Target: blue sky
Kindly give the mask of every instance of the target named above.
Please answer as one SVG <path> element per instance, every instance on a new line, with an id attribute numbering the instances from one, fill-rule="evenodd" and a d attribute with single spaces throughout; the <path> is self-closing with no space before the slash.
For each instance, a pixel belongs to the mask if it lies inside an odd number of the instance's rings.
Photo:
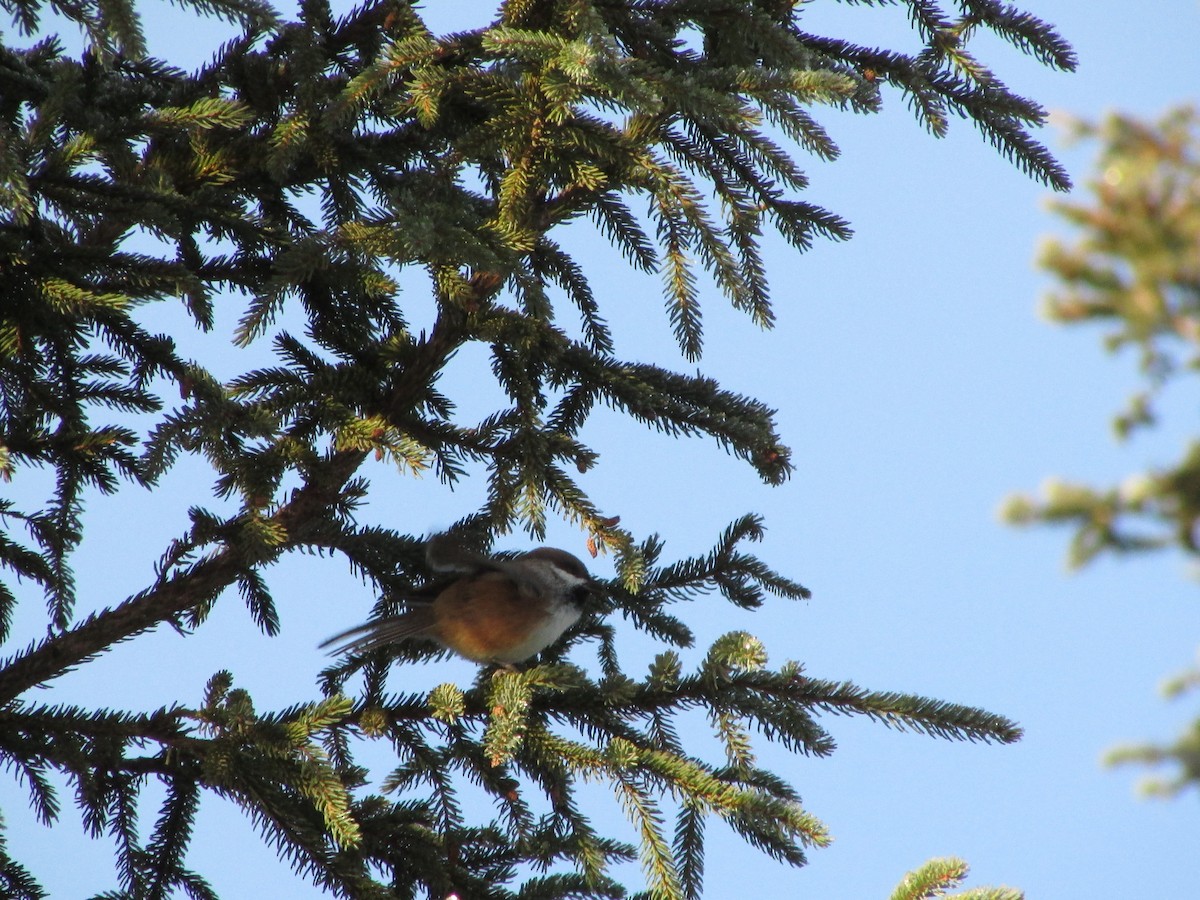
<path id="1" fill-rule="evenodd" d="M 1136 771 L 1102 769 L 1101 751 L 1119 740 L 1170 739 L 1196 707 L 1162 702 L 1154 692 L 1159 679 L 1194 659 L 1200 625 L 1193 575 L 1177 557 L 1102 562 L 1073 576 L 1064 569 L 1066 533 L 1004 528 L 995 515 L 1002 498 L 1055 474 L 1103 483 L 1175 457 L 1190 426 L 1191 398 L 1172 394 L 1164 427 L 1122 446 L 1112 439 L 1108 421 L 1137 381 L 1133 358 L 1104 354 L 1097 331 L 1051 327 L 1036 316 L 1048 282 L 1032 265 L 1038 241 L 1062 228 L 1044 209 L 1049 193 L 999 157 L 965 121 L 939 142 L 921 131 L 895 94 L 882 115 L 869 118 L 818 110 L 844 153 L 834 164 L 808 160 L 809 199 L 850 219 L 856 237 L 797 255 L 773 239 L 768 247 L 778 325 L 764 334 L 708 291 L 703 371 L 776 407 L 798 470 L 788 484 L 772 490 L 709 442 L 678 443 L 608 415 L 585 434 L 603 462 L 584 482 L 595 500 L 639 536 L 660 531 L 672 556 L 704 551 L 728 521 L 753 509 L 767 518 L 764 558 L 814 591 L 805 605 L 775 601 L 754 616 L 702 601 L 690 618 L 704 647 L 719 634 L 741 627 L 763 636 L 774 663 L 801 659 L 811 675 L 978 705 L 1019 720 L 1027 737 L 1010 748 L 946 743 L 851 719 L 825 719 L 840 749 L 828 760 L 796 759 L 762 746 L 762 760 L 790 778 L 836 839 L 799 871 L 776 866 L 714 826 L 707 896 L 885 897 L 907 870 L 936 855 L 964 856 L 974 869 L 970 885 L 1010 883 L 1039 898 L 1185 896 L 1196 893 L 1200 820 L 1193 794 L 1168 804 L 1135 797 Z M 227 667 L 265 710 L 305 698 L 326 661 L 315 644 L 366 615 L 373 597 L 335 561 L 304 558 L 270 571 L 284 624 L 278 640 L 258 635 L 236 596 L 227 597 L 201 631 L 187 641 L 166 630 L 125 645 L 35 699 L 148 709 L 179 697 L 197 701 L 208 675 Z M 1057 75 L 993 43 L 981 54 L 1007 83 L 1054 110 L 1092 118 L 1114 108 L 1150 117 L 1194 95 L 1195 38 L 1200 32 L 1200 4 L 1183 0 L 1138 4 L 1038 0 L 1018 4 L 1056 24 L 1080 54 L 1079 72 Z M 184 465 L 161 498 L 125 491 L 115 509 L 89 514 L 96 525 L 77 561 L 85 609 L 113 604 L 144 585 L 162 539 L 131 547 L 130 524 L 164 535 L 180 532 L 187 503 L 208 499 L 201 467 Z M 81 837 L 72 809 L 51 832 L 31 823 L 22 790 L 6 779 L 0 789 L 11 852 L 31 866 L 58 898 L 112 886 L 109 844 Z M 582 233 L 574 235 L 624 356 L 688 369 L 673 345 L 657 279 L 628 274 L 613 251 Z M 290 875 L 239 814 L 218 800 L 205 805 L 190 862 L 228 896 L 318 896 Z M 447 493 L 432 479 L 414 481 L 379 471 L 379 490 L 363 517 L 417 532 L 437 530 L 479 505 L 482 483 Z M 843 8 L 818 0 L 804 12 L 812 30 L 893 46 L 911 46 L 902 9 Z M 206 32 L 152 13 L 153 40 L 161 53 L 202 58 Z M 460 355 L 445 389 L 469 407 L 483 356 Z M 1057 131 L 1043 132 L 1078 184 L 1086 180 L 1093 147 L 1064 148 Z M 412 689 L 475 676 L 466 662 L 448 662 L 413 675 Z M 45 629 L 33 594 L 11 644 L 21 646 Z M 657 649 L 630 634 L 625 650 L 635 672 Z M 556 525 L 551 541 L 578 550 L 579 536 Z M 621 827 L 615 805 L 598 795 L 597 812 Z M 209 346 L 223 346 L 237 314 L 229 314 Z M 485 4 L 434 4 L 439 15 Z"/>

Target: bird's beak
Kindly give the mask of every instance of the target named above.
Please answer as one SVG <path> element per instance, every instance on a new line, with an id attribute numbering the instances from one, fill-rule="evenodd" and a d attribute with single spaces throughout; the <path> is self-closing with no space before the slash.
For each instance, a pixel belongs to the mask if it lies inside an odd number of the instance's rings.
<path id="1" fill-rule="evenodd" d="M 582 594 L 583 606 L 586 610 L 606 613 L 610 611 L 611 604 L 607 601 L 607 591 L 604 585 L 591 577 L 577 588 Z"/>

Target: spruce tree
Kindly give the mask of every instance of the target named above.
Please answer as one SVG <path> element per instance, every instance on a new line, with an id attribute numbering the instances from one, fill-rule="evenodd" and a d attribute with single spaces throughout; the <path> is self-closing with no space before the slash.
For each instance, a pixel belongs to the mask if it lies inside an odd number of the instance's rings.
<path id="1" fill-rule="evenodd" d="M 792 661 L 771 668 L 752 634 L 726 633 L 686 668 L 681 650 L 694 643 L 683 602 L 709 592 L 742 609 L 808 592 L 748 552 L 764 525 L 754 514 L 729 524 L 702 557 L 671 558 L 664 538 L 629 533 L 578 485 L 602 457 L 579 436 L 593 411 L 606 406 L 671 437 L 708 436 L 772 485 L 789 478 L 793 462 L 768 406 L 705 378 L 615 356 L 602 283 L 558 238 L 567 223 L 588 221 L 635 269 L 661 277 L 671 328 L 689 361 L 702 355 L 701 295 L 713 287 L 764 329 L 773 319 L 759 236 L 772 227 L 800 251 L 817 238 L 848 238 L 847 222 L 805 199 L 799 155 L 837 156 L 814 111 L 823 105 L 872 114 L 891 95 L 937 137 L 960 117 L 1027 174 L 1064 189 L 1065 173 L 1029 133 L 1045 116 L 971 54 L 971 40 L 982 31 L 1055 68 L 1073 68 L 1073 52 L 1046 23 L 997 0 L 961 0 L 951 12 L 931 0 L 905 0 L 920 52 L 866 46 L 807 32 L 803 7 L 778 0 L 510 0 L 463 32 L 432 34 L 415 2 L 372 0 L 352 9 L 309 0 L 289 19 L 261 0 L 190 0 L 185 7 L 234 22 L 238 33 L 193 73 L 147 54 L 139 11 L 127 0 L 8 0 L 3 7 L 29 38 L 0 47 L 0 476 L 24 484 L 48 470 L 54 483 L 39 503 L 0 500 L 0 639 L 0 756 L 47 825 L 68 814 L 53 782 L 65 778 L 87 831 L 112 839 L 119 885 L 97 884 L 105 897 L 215 896 L 187 859 L 198 808 L 211 795 L 235 801 L 289 866 L 339 897 L 700 897 L 707 821 L 715 817 L 768 856 L 798 866 L 829 838 L 794 786 L 756 762 L 754 738 L 818 757 L 834 747 L 820 714 L 864 715 L 882 725 L 954 740 L 1011 742 L 1021 733 L 1003 716 L 949 702 L 825 680 Z M 521 529 L 541 541 L 551 517 L 574 524 L 587 548 L 616 562 L 596 609 L 538 659 L 507 671 L 483 666 L 472 682 L 406 693 L 406 675 L 441 652 L 417 641 L 334 661 L 304 703 L 264 713 L 226 671 L 166 709 L 87 708 L 44 702 L 37 689 L 158 627 L 200 631 L 216 604 L 244 603 L 268 636 L 296 606 L 272 594 L 264 571 L 298 552 L 359 573 L 388 615 L 429 575 L 421 549 L 425 513 L 401 508 L 387 527 L 359 525 L 355 512 L 382 481 L 432 469 L 448 486 L 470 475 L 486 478 L 487 502 L 451 530 L 478 550 L 516 548 L 496 537 Z M 190 510 L 187 530 L 144 550 L 154 573 L 132 596 L 107 596 L 105 583 L 75 583 L 71 560 L 84 539 L 85 510 L 119 508 L 126 491 L 153 490 L 183 457 L 207 464 L 217 500 Z M 467 347 L 486 347 L 504 403 L 480 419 L 464 422 L 438 376 Z M 240 311 L 232 378 L 181 350 L 185 328 L 205 332 L 231 303 Z M 638 838 L 633 842 L 597 830 L 580 797 L 589 782 L 617 796 Z M 963 878 L 961 862 L 935 859 L 903 881 L 895 898 L 932 897 Z M 648 672 L 627 672 L 613 623 L 622 620 L 662 645 Z M 38 874 L 0 845 L 0 894 L 43 897 Z M 46 636 L 17 647 L 11 629 L 16 603 L 37 603 L 44 594 Z M 426 274 L 435 315 L 418 328 L 399 281 L 412 271 Z M 52 8 L 82 27 L 87 48 L 71 54 L 44 18 Z M 679 721 L 705 715 L 720 752 L 684 745 Z M 145 316 L 164 305 L 180 311 L 173 334 L 155 333 Z M 381 743 L 389 747 L 390 771 L 371 771 L 359 759 Z M 486 797 L 495 813 L 481 819 L 466 812 L 465 793 Z M 157 816 L 145 809 L 148 785 L 163 786 Z M 639 860 L 645 878 L 628 883 L 628 860 Z"/>
<path id="2" fill-rule="evenodd" d="M 1072 228 L 1072 240 L 1052 239 L 1041 249 L 1041 266 L 1055 278 L 1056 288 L 1046 297 L 1045 310 L 1050 321 L 1071 326 L 1103 326 L 1105 346 L 1111 353 L 1134 352 L 1144 382 L 1113 419 L 1114 432 L 1124 440 L 1160 423 L 1160 395 L 1172 385 L 1200 369 L 1200 112 L 1188 105 L 1166 111 L 1157 122 L 1114 112 L 1099 122 L 1073 121 L 1071 137 L 1099 144 L 1093 174 L 1080 198 L 1055 203 L 1052 208 Z M 1118 485 L 1097 487 L 1060 479 L 1049 481 L 1041 497 L 1015 496 L 1007 503 L 1006 515 L 1013 523 L 1049 523 L 1071 527 L 1069 563 L 1080 567 L 1103 555 L 1135 555 L 1170 549 L 1200 559 L 1200 439 L 1192 437 L 1175 462 L 1132 475 Z M 1112 763 L 1134 762 L 1168 767 L 1170 777 L 1148 779 L 1143 786 L 1152 793 L 1168 795 L 1200 784 L 1200 721 L 1197 717 L 1172 743 L 1117 747 L 1108 756 Z M 1163 693 L 1175 697 L 1200 686 L 1200 666 L 1193 666 L 1168 680 Z"/>

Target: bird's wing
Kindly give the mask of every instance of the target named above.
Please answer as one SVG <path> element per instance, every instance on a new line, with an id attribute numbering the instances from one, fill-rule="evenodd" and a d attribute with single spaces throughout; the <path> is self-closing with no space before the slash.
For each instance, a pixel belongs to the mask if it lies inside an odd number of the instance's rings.
<path id="1" fill-rule="evenodd" d="M 430 568 L 438 572 L 460 574 L 468 574 L 483 571 L 504 571 L 505 562 L 462 546 L 456 539 L 449 535 L 444 534 L 431 537 L 426 545 L 426 559 Z"/>
<path id="2" fill-rule="evenodd" d="M 535 596 L 545 591 L 547 587 L 544 577 L 539 577 L 538 570 L 529 564 L 532 558 L 550 558 L 560 567 L 567 571 L 572 570 L 562 564 L 561 556 L 573 561 L 585 578 L 587 573 L 580 562 L 568 553 L 550 548 L 542 548 L 514 558 L 492 557 L 462 546 L 451 535 L 443 534 L 429 539 L 426 546 L 427 563 L 434 571 L 454 574 L 456 578 L 466 575 L 479 575 L 491 572 L 503 575 L 515 585 L 524 597 Z"/>
<path id="3" fill-rule="evenodd" d="M 532 573 L 524 557 L 520 556 L 510 559 L 489 556 L 462 546 L 450 535 L 438 535 L 428 540 L 426 551 L 427 562 L 434 571 L 454 574 L 457 578 L 466 575 L 479 575 L 489 573 L 499 573 L 513 582 L 524 595 L 537 594 L 545 589 L 543 582 Z M 422 594 L 427 590 L 422 587 Z"/>

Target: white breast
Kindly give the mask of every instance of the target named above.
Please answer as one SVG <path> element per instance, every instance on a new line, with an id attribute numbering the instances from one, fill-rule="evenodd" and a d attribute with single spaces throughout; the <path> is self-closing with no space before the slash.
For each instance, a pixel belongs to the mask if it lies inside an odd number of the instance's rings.
<path id="1" fill-rule="evenodd" d="M 505 663 L 514 663 L 523 661 L 549 646 L 559 639 L 563 633 L 579 620 L 581 612 L 573 603 L 563 603 L 556 606 L 552 613 L 535 629 L 531 632 L 524 642 L 509 649 L 504 653 L 495 655 L 495 661 Z"/>

